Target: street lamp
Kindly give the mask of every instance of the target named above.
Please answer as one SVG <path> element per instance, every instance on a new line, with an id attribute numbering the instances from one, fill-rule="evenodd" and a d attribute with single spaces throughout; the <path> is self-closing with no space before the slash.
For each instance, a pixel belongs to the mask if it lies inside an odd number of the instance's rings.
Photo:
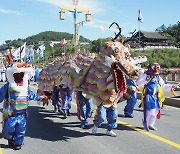
<path id="1" fill-rule="evenodd" d="M 86 21 L 89 22 L 91 21 L 91 14 L 89 9 L 85 8 L 77 8 L 78 2 L 78 0 L 73 0 L 73 4 L 74 8 L 69 7 L 65 6 L 58 7 L 60 8 L 60 13 L 59 11 L 60 16 L 60 20 L 65 20 L 65 11 L 68 11 L 73 13 L 74 15 L 74 45 L 75 53 L 77 53 L 78 49 L 77 50 L 78 44 L 78 31 L 79 23 L 81 23 L 80 21 L 78 24 L 77 19 L 77 13 L 84 13 L 82 12 L 86 13 L 85 16 Z M 83 20 L 82 22 L 84 22 Z"/>
<path id="2" fill-rule="evenodd" d="M 60 20 L 64 20 L 65 18 L 65 12 L 66 11 L 62 10 L 59 12 L 60 18 Z"/>

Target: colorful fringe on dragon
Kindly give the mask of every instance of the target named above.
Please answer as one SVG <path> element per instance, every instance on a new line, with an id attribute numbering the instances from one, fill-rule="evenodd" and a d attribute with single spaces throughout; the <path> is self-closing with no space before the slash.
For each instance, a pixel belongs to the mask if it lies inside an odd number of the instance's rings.
<path id="1" fill-rule="evenodd" d="M 95 58 L 92 56 L 80 54 L 66 58 L 62 58 L 55 61 L 47 66 L 41 71 L 39 79 L 39 91 L 52 91 L 54 85 L 58 86 L 62 84 L 66 85 L 66 86 L 75 91 L 82 91 L 83 96 L 87 98 L 92 98 L 93 102 L 97 107 L 102 106 L 106 108 L 110 108 L 113 106 L 117 106 L 117 103 L 121 101 L 126 93 L 127 89 L 126 77 L 137 79 L 140 74 L 143 73 L 143 69 L 137 66 L 137 64 L 147 61 L 147 57 L 131 57 L 130 50 L 130 45 L 125 46 L 123 43 L 118 41 L 117 39 L 120 35 L 121 31 L 115 36 L 115 38 L 111 40 L 106 42 L 102 48 L 99 53 Z"/>

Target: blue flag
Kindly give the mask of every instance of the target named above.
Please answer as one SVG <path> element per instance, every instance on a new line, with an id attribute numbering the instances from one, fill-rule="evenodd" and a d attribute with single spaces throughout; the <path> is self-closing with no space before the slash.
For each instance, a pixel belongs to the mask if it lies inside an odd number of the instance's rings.
<path id="1" fill-rule="evenodd" d="M 144 22 L 144 19 L 142 15 L 140 9 L 138 12 L 138 21 L 142 23 Z"/>
<path id="2" fill-rule="evenodd" d="M 30 64 L 30 62 L 31 64 L 34 59 L 34 52 L 33 48 L 30 48 L 29 51 L 28 55 L 26 57 L 26 63 Z"/>
<path id="3" fill-rule="evenodd" d="M 44 56 L 45 47 L 46 46 L 42 45 L 40 46 L 39 46 L 37 50 L 38 56 L 37 58 L 40 59 L 38 58 L 43 58 Z"/>

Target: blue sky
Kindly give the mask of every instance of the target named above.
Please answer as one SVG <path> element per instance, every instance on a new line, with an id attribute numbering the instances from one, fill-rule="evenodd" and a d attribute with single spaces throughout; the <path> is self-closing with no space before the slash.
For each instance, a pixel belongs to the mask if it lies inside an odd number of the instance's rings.
<path id="1" fill-rule="evenodd" d="M 144 22 L 140 25 L 140 29 L 146 31 L 155 31 L 155 29 L 163 24 L 167 26 L 175 24 L 180 20 L 180 0 L 117 0 L 79 0 L 78 8 L 87 8 L 91 10 L 91 22 L 79 27 L 79 34 L 91 40 L 97 39 L 101 37 L 114 37 L 115 26 L 113 26 L 111 30 L 107 29 L 112 22 L 117 22 L 122 29 L 122 34 L 129 37 L 129 32 L 131 32 L 138 29 L 138 23 L 137 19 L 138 15 L 138 9 L 140 9 L 142 14 L 144 18 Z M 66 6 L 73 7 L 72 0 L 0 0 L 0 40 L 0 44 L 3 44 L 5 40 L 12 40 L 20 38 L 22 39 L 27 37 L 33 35 L 46 31 L 67 32 L 73 34 L 74 32 L 73 17 L 72 13 L 68 12 L 67 11 L 65 15 L 66 17 L 65 21 L 59 20 L 59 6 L 65 5 Z M 78 22 L 85 20 L 85 15 L 86 14 L 82 13 L 78 15 Z M 99 27 L 101 25 L 105 28 L 105 32 L 100 32 Z"/>

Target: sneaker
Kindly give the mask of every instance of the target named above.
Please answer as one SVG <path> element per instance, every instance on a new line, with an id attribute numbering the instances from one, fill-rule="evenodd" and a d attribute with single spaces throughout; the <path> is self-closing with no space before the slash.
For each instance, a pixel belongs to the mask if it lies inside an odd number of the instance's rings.
<path id="1" fill-rule="evenodd" d="M 13 148 L 13 150 L 20 150 L 21 149 L 21 145 L 14 145 Z"/>
<path id="2" fill-rule="evenodd" d="M 118 135 L 115 133 L 111 130 L 112 131 L 108 131 L 105 133 L 109 136 L 116 137 Z"/>
<path id="3" fill-rule="evenodd" d="M 97 127 L 94 125 L 92 129 L 92 134 L 96 134 L 97 132 Z"/>
<path id="4" fill-rule="evenodd" d="M 149 129 L 156 131 L 157 131 L 157 128 L 153 126 L 149 126 Z"/>

